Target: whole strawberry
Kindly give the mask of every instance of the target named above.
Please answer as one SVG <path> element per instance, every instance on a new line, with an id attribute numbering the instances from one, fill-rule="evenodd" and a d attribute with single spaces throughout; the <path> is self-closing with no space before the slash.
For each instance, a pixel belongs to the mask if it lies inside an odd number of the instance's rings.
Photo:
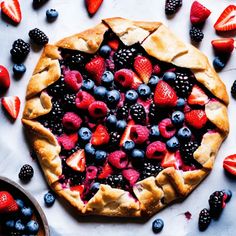
<path id="1" fill-rule="evenodd" d="M 2 93 L 2 92 L 7 90 L 9 88 L 10 84 L 10 78 L 8 70 L 4 67 L 5 66 L 0 65 L 0 93 Z"/>
<path id="2" fill-rule="evenodd" d="M 194 1 L 191 8 L 190 16 L 190 20 L 192 24 L 200 24 L 206 21 L 206 19 L 210 16 L 211 12 L 211 11 L 197 1 Z"/>
<path id="3" fill-rule="evenodd" d="M 7 213 L 16 212 L 18 210 L 18 206 L 14 199 L 10 193 L 6 191 L 0 191 L 0 213 Z"/>
<path id="4" fill-rule="evenodd" d="M 103 1 L 104 0 L 85 0 L 85 5 L 86 3 L 87 10 L 90 15 L 93 15 L 97 12 L 101 5 Z"/>

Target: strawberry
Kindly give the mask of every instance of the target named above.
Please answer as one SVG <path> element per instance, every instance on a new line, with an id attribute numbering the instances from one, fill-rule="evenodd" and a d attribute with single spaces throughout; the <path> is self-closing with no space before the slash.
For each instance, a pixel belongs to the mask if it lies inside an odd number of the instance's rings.
<path id="1" fill-rule="evenodd" d="M 115 51 L 117 51 L 119 47 L 119 40 L 115 39 L 111 39 L 113 40 L 109 40 L 107 44 Z"/>
<path id="2" fill-rule="evenodd" d="M 197 110 L 193 110 L 185 114 L 185 119 L 186 123 L 190 125 L 191 126 L 196 129 L 200 129 L 204 127 L 207 122 L 208 119 L 207 118 L 206 114 L 204 110 L 199 109 Z"/>
<path id="3" fill-rule="evenodd" d="M 194 85 L 192 89 L 192 91 L 187 100 L 188 104 L 193 105 L 200 105 L 202 106 L 206 104 L 209 100 L 208 96 L 205 93 L 199 86 L 195 85 Z"/>
<path id="4" fill-rule="evenodd" d="M 1 4 L 1 8 L 3 13 L 7 16 L 14 22 L 18 24 L 21 20 L 22 18 L 20 5 L 18 0 L 4 0 Z"/>
<path id="5" fill-rule="evenodd" d="M 3 66 L 1 64 L 0 67 L 0 93 L 2 92 L 1 90 L 5 90 L 4 91 L 8 89 L 10 85 L 10 78 L 8 70 Z"/>
<path id="6" fill-rule="evenodd" d="M 105 126 L 104 126 L 100 124 L 99 124 L 96 129 L 94 133 L 92 134 L 91 141 L 92 145 L 97 146 L 108 144 L 109 140 L 110 139 L 109 134 Z"/>
<path id="7" fill-rule="evenodd" d="M 190 20 L 192 24 L 199 24 L 205 22 L 208 17 L 210 16 L 211 12 L 211 11 L 197 1 L 194 1 L 191 8 L 190 15 Z"/>
<path id="8" fill-rule="evenodd" d="M 165 156 L 161 163 L 161 165 L 163 168 L 174 167 L 175 169 L 179 169 L 183 164 L 183 162 L 180 155 L 179 151 L 175 152 L 177 153 L 172 153 L 167 151 Z"/>
<path id="9" fill-rule="evenodd" d="M 86 5 L 88 13 L 91 15 L 93 15 L 97 12 L 103 1 L 104 0 L 85 0 Z"/>
<path id="10" fill-rule="evenodd" d="M 224 38 L 220 39 L 212 40 L 211 43 L 216 52 L 223 54 L 230 54 L 234 49 L 234 39 L 232 38 Z"/>
<path id="11" fill-rule="evenodd" d="M 80 193 L 80 196 L 83 192 L 85 187 L 83 186 L 85 185 L 78 185 L 70 187 L 71 192 L 72 191 L 76 191 Z"/>
<path id="12" fill-rule="evenodd" d="M 114 76 L 114 80 L 120 85 L 125 88 L 130 88 L 132 86 L 134 79 L 134 74 L 132 70 L 126 69 L 123 69 L 116 71 Z"/>
<path id="13" fill-rule="evenodd" d="M 105 179 L 106 178 L 113 173 L 112 167 L 108 164 L 110 163 L 106 163 L 102 168 L 102 169 L 99 175 L 98 176 L 99 179 Z"/>
<path id="14" fill-rule="evenodd" d="M 138 75 L 142 80 L 143 82 L 147 84 L 152 73 L 152 65 L 149 59 L 143 56 L 140 55 L 136 57 L 134 61 L 134 68 Z"/>
<path id="15" fill-rule="evenodd" d="M 223 168 L 228 172 L 233 175 L 236 175 L 236 154 L 232 154 L 234 155 L 231 155 L 225 158 L 223 162 Z"/>
<path id="16" fill-rule="evenodd" d="M 101 78 L 105 70 L 105 62 L 104 58 L 103 58 L 99 56 L 96 57 L 91 60 L 91 61 L 86 64 L 85 68 L 90 75 L 94 78 L 96 83 L 99 84 L 101 83 Z"/>
<path id="17" fill-rule="evenodd" d="M 20 101 L 19 97 L 15 96 L 10 96 L 8 97 L 3 97 L 1 101 L 2 105 L 11 117 L 15 120 L 18 116 L 20 108 Z"/>
<path id="18" fill-rule="evenodd" d="M 12 195 L 8 192 L 4 191 L 0 191 L 0 214 L 3 213 L 9 213 L 16 212 L 18 210 L 18 206 Z"/>
<path id="19" fill-rule="evenodd" d="M 120 146 L 122 146 L 125 141 L 130 140 L 131 140 L 130 135 L 131 129 L 135 124 L 136 123 L 132 120 L 130 121 L 129 121 L 125 130 L 121 138 L 120 142 Z"/>
<path id="20" fill-rule="evenodd" d="M 214 25 L 215 30 L 220 31 L 228 31 L 236 29 L 236 6 L 234 5 L 229 5 L 222 13 Z"/>
<path id="21" fill-rule="evenodd" d="M 172 87 L 167 83 L 161 80 L 162 81 L 159 81 L 156 87 L 154 95 L 154 103 L 159 106 L 164 107 L 175 107 L 177 103 L 177 98 L 178 100 L 176 93 Z"/>
<path id="22" fill-rule="evenodd" d="M 136 73 L 134 73 L 133 82 L 131 86 L 131 88 L 137 90 L 140 85 L 142 84 L 142 80 L 138 77 Z"/>
<path id="23" fill-rule="evenodd" d="M 79 150 L 74 153 L 66 160 L 66 164 L 74 170 L 77 171 L 81 172 L 85 171 L 86 163 L 85 157 L 85 153 L 83 149 L 82 149 L 80 150 Z"/>

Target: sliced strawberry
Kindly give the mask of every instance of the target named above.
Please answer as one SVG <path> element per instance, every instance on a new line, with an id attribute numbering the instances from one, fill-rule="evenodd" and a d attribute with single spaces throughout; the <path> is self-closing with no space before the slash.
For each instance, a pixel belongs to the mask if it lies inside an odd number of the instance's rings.
<path id="1" fill-rule="evenodd" d="M 200 129 L 204 127 L 208 120 L 206 114 L 204 110 L 198 109 L 197 110 L 193 110 L 185 114 L 185 119 L 186 123 L 196 129 Z"/>
<path id="2" fill-rule="evenodd" d="M 98 56 L 94 58 L 91 61 L 86 64 L 85 68 L 87 71 L 93 78 L 98 85 L 101 83 L 101 78 L 105 70 L 105 62 L 104 58 Z"/>
<path id="3" fill-rule="evenodd" d="M 83 149 L 82 149 L 80 150 L 79 150 L 74 153 L 66 160 L 66 164 L 74 170 L 77 171 L 81 172 L 85 171 L 86 163 L 85 157 L 85 153 Z"/>
<path id="4" fill-rule="evenodd" d="M 164 107 L 175 107 L 177 103 L 177 98 L 178 100 L 176 93 L 172 87 L 167 83 L 162 80 L 160 81 L 159 81 L 156 87 L 154 95 L 154 103 L 159 106 Z"/>
<path id="5" fill-rule="evenodd" d="M 113 40 L 109 40 L 107 44 L 115 51 L 117 51 L 119 47 L 119 40 L 117 39 L 111 39 Z"/>
<path id="6" fill-rule="evenodd" d="M 91 141 L 92 145 L 97 146 L 108 144 L 110 137 L 108 132 L 105 126 L 104 126 L 100 124 L 99 124 L 96 129 L 94 133 L 92 134 Z"/>
<path id="7" fill-rule="evenodd" d="M 143 56 L 140 55 L 136 57 L 134 61 L 134 68 L 138 75 L 142 80 L 143 82 L 147 84 L 149 80 L 150 76 L 151 78 L 152 70 L 153 70 L 152 65 L 149 59 Z"/>
<path id="8" fill-rule="evenodd" d="M 9 88 L 10 84 L 10 78 L 8 70 L 4 67 L 5 66 L 0 65 L 0 93 L 1 93 Z"/>
<path id="9" fill-rule="evenodd" d="M 131 133 L 131 129 L 135 124 L 136 123 L 132 120 L 130 121 L 129 121 L 125 130 L 121 138 L 120 142 L 120 146 L 122 146 L 125 141 L 130 140 L 131 140 L 130 133 Z"/>
<path id="10" fill-rule="evenodd" d="M 7 16 L 14 22 L 18 24 L 21 21 L 22 17 L 20 5 L 18 0 L 4 0 L 1 4 L 1 8 L 3 13 Z"/>
<path id="11" fill-rule="evenodd" d="M 3 213 L 9 213 L 16 212 L 18 210 L 18 206 L 12 195 L 9 192 L 5 191 L 0 191 L 0 214 Z"/>
<path id="12" fill-rule="evenodd" d="M 80 196 L 83 192 L 85 187 L 83 186 L 85 185 L 76 185 L 78 186 L 74 186 L 70 187 L 71 192 L 72 191 L 76 191 L 80 193 Z"/>
<path id="13" fill-rule="evenodd" d="M 111 175 L 113 173 L 113 169 L 112 168 L 109 164 L 110 163 L 106 163 L 102 168 L 102 169 L 99 175 L 98 176 L 99 179 L 104 179 Z"/>
<path id="14" fill-rule="evenodd" d="M 133 82 L 131 86 L 131 88 L 137 90 L 140 85 L 142 84 L 142 80 L 140 79 L 136 73 L 134 73 Z"/>
<path id="15" fill-rule="evenodd" d="M 101 5 L 103 1 L 104 0 L 85 0 L 86 6 L 89 14 L 92 15 L 93 15 L 97 12 Z"/>
<path id="16" fill-rule="evenodd" d="M 171 153 L 167 151 L 165 156 L 161 163 L 161 165 L 163 168 L 174 167 L 175 169 L 179 169 L 183 164 L 183 162 L 180 155 L 179 151 L 178 151 L 175 153 Z"/>
<path id="17" fill-rule="evenodd" d="M 207 18 L 208 18 L 211 13 L 211 11 L 197 1 L 194 1 L 191 8 L 190 16 L 190 20 L 192 24 L 199 24 L 205 22 Z"/>
<path id="18" fill-rule="evenodd" d="M 214 25 L 215 30 L 220 31 L 228 31 L 236 29 L 236 6 L 234 5 L 229 5 L 222 13 Z"/>
<path id="19" fill-rule="evenodd" d="M 205 93 L 199 86 L 195 85 L 194 85 L 192 89 L 192 91 L 187 100 L 188 104 L 193 105 L 200 105 L 202 106 L 206 104 L 209 100 L 208 96 Z"/>
<path id="20" fill-rule="evenodd" d="M 20 108 L 20 101 L 19 97 L 15 96 L 12 96 L 8 97 L 3 97 L 1 101 L 1 102 L 3 106 L 11 117 L 15 120 L 18 116 Z"/>
<path id="21" fill-rule="evenodd" d="M 236 154 L 232 154 L 234 155 L 231 155 L 225 158 L 223 162 L 223 166 L 225 170 L 231 174 L 236 176 Z"/>
<path id="22" fill-rule="evenodd" d="M 234 39 L 232 38 L 224 38 L 220 39 L 212 40 L 211 43 L 213 47 L 216 51 L 216 52 L 224 54 L 224 53 L 229 54 L 234 50 Z"/>

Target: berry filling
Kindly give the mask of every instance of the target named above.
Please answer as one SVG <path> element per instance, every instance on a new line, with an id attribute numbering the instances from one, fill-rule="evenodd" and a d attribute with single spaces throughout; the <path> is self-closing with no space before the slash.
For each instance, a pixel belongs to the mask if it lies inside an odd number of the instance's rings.
<path id="1" fill-rule="evenodd" d="M 62 173 L 59 181 L 63 187 L 80 192 L 82 199 L 86 202 L 98 192 L 101 184 L 107 184 L 114 188 L 120 188 L 128 191 L 133 195 L 132 188 L 137 182 L 149 177 L 156 176 L 165 168 L 170 167 L 184 171 L 189 171 L 201 168 L 200 164 L 194 159 L 194 152 L 198 149 L 204 134 L 215 130 L 216 128 L 208 119 L 205 112 L 205 106 L 209 100 L 214 98 L 195 78 L 190 70 L 177 67 L 171 64 L 162 62 L 149 56 L 138 44 L 126 46 L 112 33 L 108 31 L 100 48 L 94 57 L 83 52 L 61 49 L 62 58 L 60 62 L 62 74 L 61 78 L 45 90 L 51 96 L 53 105 L 50 113 L 37 119 L 56 136 L 61 147 Z"/>

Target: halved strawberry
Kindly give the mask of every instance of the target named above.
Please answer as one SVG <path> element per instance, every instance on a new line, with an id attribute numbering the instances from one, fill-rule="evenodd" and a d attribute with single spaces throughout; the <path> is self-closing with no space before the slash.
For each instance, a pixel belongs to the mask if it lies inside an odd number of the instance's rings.
<path id="1" fill-rule="evenodd" d="M 162 80 L 160 81 L 159 81 L 156 87 L 154 95 L 154 103 L 159 106 L 164 107 L 175 107 L 177 103 L 177 98 L 178 100 L 176 93 L 172 87 L 167 83 Z"/>
<path id="2" fill-rule="evenodd" d="M 209 100 L 208 96 L 205 93 L 199 86 L 195 85 L 194 85 L 192 89 L 192 91 L 187 100 L 188 104 L 193 105 L 200 105 L 202 106 L 206 104 Z"/>
<path id="3" fill-rule="evenodd" d="M 1 8 L 3 13 L 7 16 L 13 21 L 18 24 L 21 21 L 22 17 L 20 5 L 18 0 L 4 0 L 1 4 Z"/>
<path id="4" fill-rule="evenodd" d="M 196 110 L 192 110 L 189 112 L 185 114 L 185 119 L 186 123 L 196 129 L 200 129 L 204 127 L 208 120 L 206 114 L 204 110 L 198 109 Z"/>
<path id="5" fill-rule="evenodd" d="M 191 8 L 190 16 L 190 20 L 192 24 L 199 24 L 205 22 L 207 18 L 208 18 L 211 13 L 211 11 L 197 1 L 194 1 Z"/>
<path id="6" fill-rule="evenodd" d="M 117 39 L 111 39 L 113 40 L 109 40 L 107 44 L 115 51 L 117 51 L 119 47 L 119 40 Z"/>
<path id="7" fill-rule="evenodd" d="M 5 191 L 0 191 L 0 214 L 3 213 L 12 213 L 17 211 L 18 210 L 18 206 L 12 195 L 9 192 Z"/>
<path id="8" fill-rule="evenodd" d="M 134 61 L 134 68 L 138 75 L 142 80 L 143 82 L 147 84 L 152 73 L 153 67 L 152 69 L 152 64 L 149 59 L 143 56 L 140 55 L 136 57 Z"/>
<path id="9" fill-rule="evenodd" d="M 83 186 L 85 185 L 76 185 L 78 186 L 74 186 L 70 187 L 71 192 L 72 191 L 76 191 L 80 193 L 80 196 L 83 192 L 85 187 Z"/>
<path id="10" fill-rule="evenodd" d="M 220 31 L 228 31 L 236 29 L 236 6 L 234 5 L 229 5 L 222 13 L 214 25 L 215 30 Z"/>
<path id="11" fill-rule="evenodd" d="M 220 39 L 212 40 L 211 43 L 213 47 L 216 51 L 216 52 L 224 54 L 224 53 L 229 54 L 234 50 L 234 39 L 232 38 L 224 38 Z"/>
<path id="12" fill-rule="evenodd" d="M 108 132 L 105 126 L 104 126 L 100 124 L 99 124 L 96 129 L 94 133 L 92 135 L 91 140 L 91 144 L 95 146 L 98 146 L 108 144 L 110 137 Z"/>
<path id="13" fill-rule="evenodd" d="M 85 0 L 86 6 L 89 13 L 91 15 L 95 14 L 97 12 L 103 1 L 104 0 Z"/>
<path id="14" fill-rule="evenodd" d="M 113 173 L 113 169 L 112 168 L 109 164 L 108 161 L 102 168 L 102 169 L 98 176 L 98 179 L 104 179 L 111 175 Z"/>
<path id="15" fill-rule="evenodd" d="M 223 162 L 223 166 L 225 170 L 231 174 L 236 176 L 236 154 L 232 154 L 234 155 L 231 155 L 225 158 Z"/>
<path id="16" fill-rule="evenodd" d="M 10 76 L 8 71 L 4 66 L 0 65 L 0 93 L 1 93 L 9 88 L 10 84 Z"/>
<path id="17" fill-rule="evenodd" d="M 183 164 L 183 162 L 180 155 L 179 151 L 175 152 L 177 153 L 172 153 L 167 151 L 166 154 L 161 163 L 161 165 L 163 168 L 174 167 L 175 169 L 179 169 Z"/>
<path id="18" fill-rule="evenodd" d="M 81 172 L 85 171 L 86 163 L 85 157 L 85 153 L 83 149 L 82 149 L 80 150 L 79 150 L 74 153 L 66 160 L 66 164 L 74 170 L 77 171 Z"/>
<path id="19" fill-rule="evenodd" d="M 130 140 L 131 140 L 130 133 L 131 133 L 131 129 L 135 124 L 136 123 L 132 120 L 130 121 L 129 121 L 125 130 L 121 138 L 120 142 L 120 146 L 122 146 L 125 141 Z"/>
<path id="20" fill-rule="evenodd" d="M 7 97 L 3 97 L 1 101 L 2 104 L 5 109 L 11 117 L 15 120 L 18 116 L 20 108 L 20 101 L 19 97 L 15 96 L 11 96 Z"/>
<path id="21" fill-rule="evenodd" d="M 101 78 L 105 70 L 105 62 L 104 58 L 98 56 L 94 58 L 91 61 L 86 64 L 85 68 L 87 71 L 93 78 L 98 85 L 101 83 Z"/>
<path id="22" fill-rule="evenodd" d="M 134 73 L 133 82 L 131 86 L 131 88 L 137 90 L 140 85 L 142 84 L 142 80 L 140 79 L 136 73 Z"/>

